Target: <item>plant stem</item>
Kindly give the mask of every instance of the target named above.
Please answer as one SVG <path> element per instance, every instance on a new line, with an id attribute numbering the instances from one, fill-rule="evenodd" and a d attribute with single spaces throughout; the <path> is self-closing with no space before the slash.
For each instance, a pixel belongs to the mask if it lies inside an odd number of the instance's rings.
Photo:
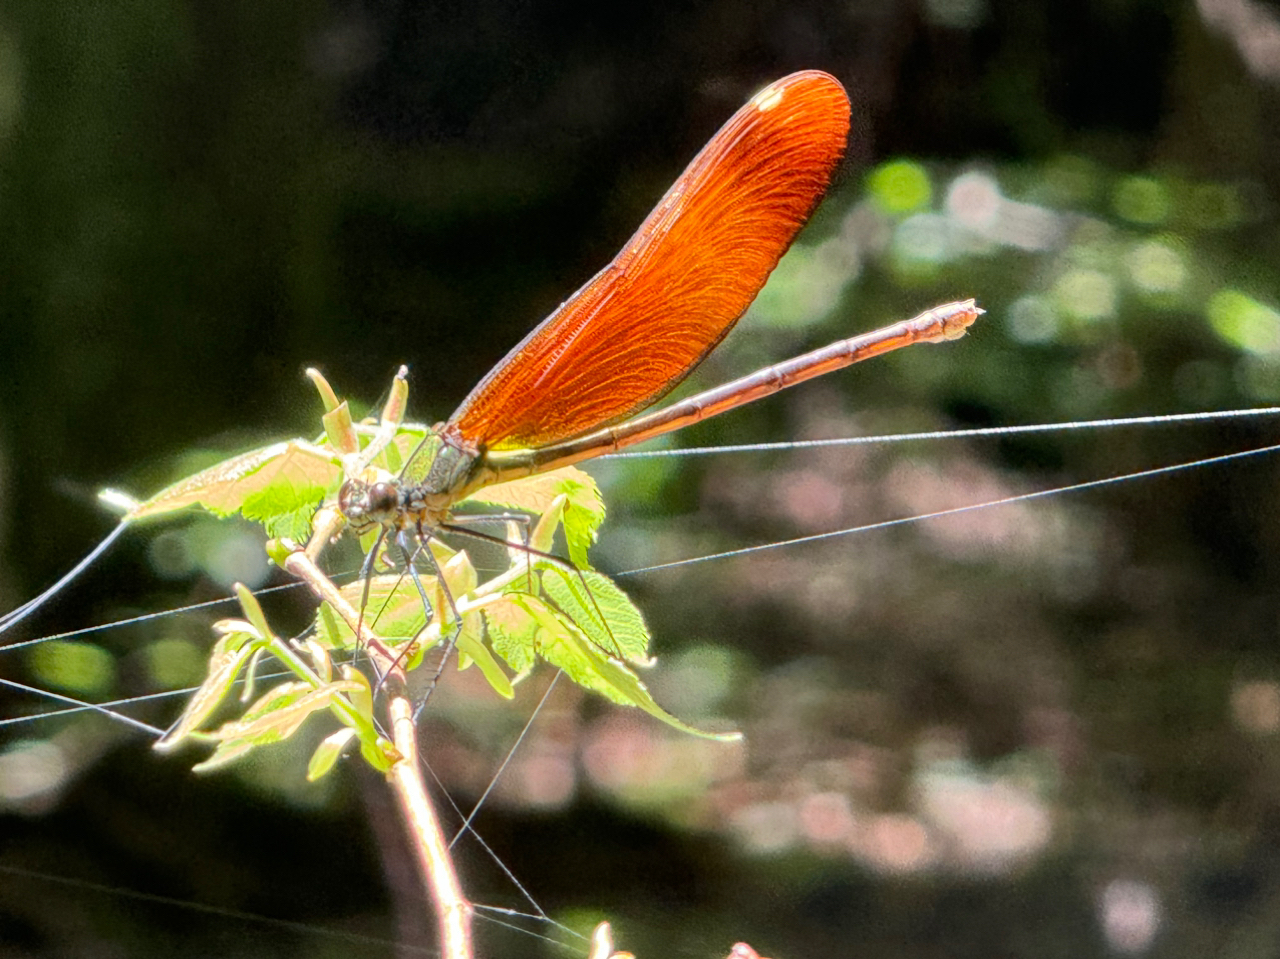
<path id="1" fill-rule="evenodd" d="M 367 625 L 307 552 L 292 552 L 285 560 L 284 569 L 308 584 L 320 599 L 329 603 L 348 624 L 383 675 L 395 745 L 401 756 L 387 773 L 415 849 L 420 870 L 435 907 L 439 925 L 442 955 L 446 959 L 474 959 L 471 929 L 472 906 L 463 895 L 440 822 L 426 788 L 420 767 L 412 704 L 407 694 L 404 673 L 395 654 Z"/>
<path id="2" fill-rule="evenodd" d="M 405 758 L 394 764 L 388 774 L 404 818 L 415 841 L 419 867 L 431 891 L 439 925 L 442 952 L 445 959 L 471 959 L 473 952 L 471 933 L 472 906 L 463 896 L 440 822 L 425 787 L 417 757 L 416 729 L 412 702 L 401 691 L 392 695 L 388 707 L 393 724 L 395 744 Z"/>

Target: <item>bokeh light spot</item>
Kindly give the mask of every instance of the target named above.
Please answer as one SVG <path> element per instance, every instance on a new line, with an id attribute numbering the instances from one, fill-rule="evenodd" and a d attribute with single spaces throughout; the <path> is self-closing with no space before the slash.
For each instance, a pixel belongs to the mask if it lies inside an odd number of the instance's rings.
<path id="1" fill-rule="evenodd" d="M 1166 221 L 1170 214 L 1172 203 L 1168 188 L 1164 183 L 1154 177 L 1132 176 L 1121 180 L 1114 189 L 1112 200 L 1115 211 L 1122 218 L 1131 222 L 1147 225 L 1154 225 Z"/>
<path id="2" fill-rule="evenodd" d="M 1043 296 L 1029 295 L 1021 298 L 1013 303 L 1006 312 L 1005 319 L 1011 336 L 1017 341 L 1032 345 L 1050 342 L 1057 337 L 1060 326 L 1058 313 L 1053 303 Z"/>
<path id="3" fill-rule="evenodd" d="M 945 204 L 948 213 L 966 227 L 977 229 L 988 229 L 999 216 L 1003 198 L 997 181 L 989 174 L 973 171 L 961 175 L 954 180 L 947 192 Z"/>
<path id="4" fill-rule="evenodd" d="M 860 262 L 854 245 L 834 239 L 817 246 L 796 245 L 785 255 L 750 308 L 753 321 L 779 328 L 803 328 L 822 321 L 837 304 L 846 286 L 856 278 L 860 271 Z"/>
<path id="5" fill-rule="evenodd" d="M 741 841 L 753 851 L 760 853 L 777 852 L 787 848 L 795 843 L 799 826 L 796 808 L 789 803 L 775 802 L 760 802 L 745 806 L 734 812 L 731 817 L 731 822 Z"/>
<path id="6" fill-rule="evenodd" d="M 1251 733 L 1260 734 L 1271 734 L 1280 729 L 1280 685 L 1274 681 L 1249 681 L 1237 685 L 1231 695 L 1231 709 L 1237 725 Z"/>
<path id="7" fill-rule="evenodd" d="M 242 583 L 252 589 L 262 585 L 268 577 L 270 569 L 260 536 L 246 530 L 228 530 L 225 535 L 217 539 L 209 550 L 205 560 L 206 573 L 225 587 L 237 582 Z"/>
<path id="8" fill-rule="evenodd" d="M 101 694 L 112 688 L 115 677 L 115 662 L 106 650 L 89 643 L 58 640 L 43 643 L 35 647 L 29 658 L 29 667 L 36 678 L 43 684 L 84 695 Z"/>
<path id="9" fill-rule="evenodd" d="M 1169 243 L 1161 240 L 1148 240 L 1138 244 L 1131 249 L 1126 257 L 1126 264 L 1131 278 L 1136 287 L 1144 293 L 1160 296 L 1177 293 L 1182 289 L 1186 281 L 1188 273 L 1182 252 Z"/>
<path id="10" fill-rule="evenodd" d="M 1280 312 L 1237 290 L 1225 289 L 1217 292 L 1210 298 L 1206 308 L 1206 313 L 1210 323 L 1219 336 L 1238 348 L 1257 354 L 1270 355 L 1280 353 Z"/>
<path id="11" fill-rule="evenodd" d="M 700 644 L 678 654 L 673 661 L 667 663 L 661 675 L 654 677 L 655 686 L 665 707 L 682 716 L 704 716 L 714 710 L 717 704 L 735 688 L 734 680 L 739 670 L 740 654 L 721 646 Z"/>
<path id="12" fill-rule="evenodd" d="M 868 824 L 858 850 L 870 866 L 884 872 L 897 873 L 908 873 L 922 870 L 933 864 L 935 853 L 928 831 L 922 823 L 914 817 L 903 814 L 885 814 L 873 818 Z"/>
<path id="13" fill-rule="evenodd" d="M 14 744 L 0 756 L 0 800 L 9 805 L 22 805 L 58 789 L 65 781 L 69 773 L 69 765 L 62 749 L 56 743 L 45 741 L 28 741 Z"/>
<path id="14" fill-rule="evenodd" d="M 1078 319 L 1094 321 L 1110 316 L 1116 311 L 1116 296 L 1115 283 L 1110 276 L 1100 271 L 1085 269 L 1074 269 L 1063 274 L 1053 288 L 1054 298 L 1062 311 Z"/>
<path id="15" fill-rule="evenodd" d="M 916 214 L 902 221 L 894 232 L 892 248 L 892 263 L 900 278 L 910 279 L 931 275 L 950 258 L 951 250 L 950 236 L 951 226 L 947 218 L 934 214 Z"/>
<path id="16" fill-rule="evenodd" d="M 884 212 L 892 214 L 906 214 L 927 207 L 932 200 L 932 184 L 928 173 L 922 165 L 908 160 L 895 160 L 883 164 L 872 171 L 868 178 L 868 189 L 873 200 Z"/>
<path id="17" fill-rule="evenodd" d="M 801 831 L 809 842 L 816 845 L 846 844 L 850 839 L 855 827 L 855 819 L 848 797 L 839 792 L 829 791 L 811 795 L 802 800 L 798 809 L 798 820 Z"/>
<path id="18" fill-rule="evenodd" d="M 191 575 L 195 568 L 196 564 L 183 531 L 169 530 L 157 534 L 148 548 L 148 556 L 152 568 L 158 576 L 169 579 L 180 579 Z"/>
<path id="19" fill-rule="evenodd" d="M 1113 950 L 1126 954 L 1145 952 L 1151 944 L 1161 924 L 1162 912 L 1159 898 L 1156 892 L 1148 883 L 1129 880 L 1114 880 L 1105 887 L 1099 899 L 1098 909 L 1105 937 Z"/>
<path id="20" fill-rule="evenodd" d="M 205 671 L 205 659 L 200 649 L 193 643 L 180 639 L 166 639 L 150 644 L 145 651 L 146 666 L 153 684 L 162 689 L 178 688 L 199 682 Z"/>

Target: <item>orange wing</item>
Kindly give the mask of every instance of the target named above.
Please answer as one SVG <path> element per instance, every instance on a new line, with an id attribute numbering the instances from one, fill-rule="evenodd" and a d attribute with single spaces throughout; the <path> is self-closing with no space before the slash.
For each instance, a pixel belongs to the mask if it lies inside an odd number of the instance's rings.
<path id="1" fill-rule="evenodd" d="M 837 80 L 817 70 L 789 75 L 764 89 L 734 115 L 690 164 L 614 260 L 529 334 L 474 389 L 451 418 L 448 430 L 481 447 L 541 447 L 624 419 L 655 402 L 685 378 L 740 318 L 819 200 L 846 145 L 849 123 L 849 101 Z"/>

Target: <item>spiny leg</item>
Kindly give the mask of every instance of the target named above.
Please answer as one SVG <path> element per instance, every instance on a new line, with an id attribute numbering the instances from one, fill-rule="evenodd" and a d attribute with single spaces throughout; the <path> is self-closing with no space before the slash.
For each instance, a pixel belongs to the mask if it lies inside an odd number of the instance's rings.
<path id="1" fill-rule="evenodd" d="M 416 721 L 442 676 L 446 664 L 455 647 L 463 627 L 462 618 L 441 567 L 430 548 L 430 532 L 418 524 L 418 545 L 411 551 L 406 544 L 404 530 L 397 537 L 397 544 L 401 549 L 407 570 L 421 598 L 426 619 L 420 632 L 428 627 L 437 612 L 416 569 L 416 559 L 418 555 L 423 555 L 435 574 L 440 596 L 453 614 L 454 626 L 448 638 L 441 643 L 442 652 L 434 674 L 414 711 L 414 717 Z M 416 635 L 406 648 L 406 652 L 413 647 Z"/>
<path id="2" fill-rule="evenodd" d="M 359 608 L 355 639 L 358 649 L 359 645 L 359 638 L 363 630 L 365 613 L 370 597 L 372 581 L 372 574 L 378 552 L 381 548 L 386 536 L 386 527 L 379 529 L 376 540 L 363 561 L 360 574 L 363 580 L 363 586 Z M 385 676 L 378 674 L 377 663 L 370 657 L 370 661 L 377 680 L 375 687 L 380 688 Z"/>

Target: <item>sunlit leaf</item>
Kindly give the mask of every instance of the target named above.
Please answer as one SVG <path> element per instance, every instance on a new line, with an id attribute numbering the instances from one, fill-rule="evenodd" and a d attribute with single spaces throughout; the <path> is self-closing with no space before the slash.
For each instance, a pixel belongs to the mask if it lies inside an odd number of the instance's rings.
<path id="1" fill-rule="evenodd" d="M 564 528 L 570 559 L 581 568 L 588 567 L 587 550 L 595 541 L 597 530 L 604 518 L 605 508 L 595 481 L 586 473 L 571 466 L 525 478 L 483 487 L 463 502 L 481 502 L 541 514 L 550 507 L 556 496 L 564 495 L 567 499 L 564 517 Z"/>
<path id="2" fill-rule="evenodd" d="M 322 404 L 326 413 L 330 412 L 337 408 L 340 403 L 335 391 L 327 379 L 319 369 L 313 367 L 305 369 L 305 374 L 312 382 L 320 396 Z"/>
<path id="3" fill-rule="evenodd" d="M 368 597 L 365 603 L 366 580 L 358 580 L 341 587 L 341 594 L 356 609 L 363 608 L 366 623 L 390 643 L 406 641 L 418 635 L 426 625 L 426 611 L 421 593 L 409 575 L 404 573 L 388 573 L 370 577 L 367 582 Z M 323 605 L 315 622 L 318 640 L 330 648 L 350 648 L 354 642 L 354 634 L 347 622 Z M 429 600 L 437 590 L 436 577 L 420 575 L 419 580 Z"/>
<path id="4" fill-rule="evenodd" d="M 677 719 L 659 706 L 644 685 L 634 673 L 621 663 L 601 657 L 594 664 L 600 678 L 625 697 L 626 702 L 639 708 L 677 730 L 700 737 L 725 742 L 741 740 L 741 732 L 713 733 L 697 729 Z"/>
<path id="5" fill-rule="evenodd" d="M 538 653 L 548 662 L 562 669 L 567 676 L 580 686 L 597 693 L 618 704 L 638 707 L 668 725 L 685 733 L 721 741 L 732 741 L 741 737 L 738 733 L 719 734 L 701 731 L 675 718 L 660 707 L 637 676 L 623 663 L 609 657 L 583 635 L 571 621 L 536 597 L 526 595 L 511 597 L 529 610 L 542 627 L 537 638 Z"/>
<path id="6" fill-rule="evenodd" d="M 627 694 L 619 690 L 602 676 L 598 668 L 598 662 L 607 656 L 590 642 L 576 626 L 560 612 L 539 598 L 530 596 L 514 597 L 529 610 L 541 627 L 536 638 L 536 651 L 547 662 L 563 670 L 572 681 L 615 702 L 625 705 L 636 705 Z"/>
<path id="7" fill-rule="evenodd" d="M 373 694 L 372 689 L 366 676 L 349 664 L 343 664 L 340 669 L 341 674 L 344 679 L 353 683 L 360 688 L 352 690 L 348 695 L 347 699 L 355 711 L 371 723 L 373 722 Z"/>
<path id="8" fill-rule="evenodd" d="M 365 740 L 361 740 L 360 748 L 363 758 L 376 769 L 382 772 L 388 771 L 394 763 L 401 761 L 403 757 L 390 741 L 382 737 L 378 737 L 376 741 L 371 743 Z"/>
<path id="9" fill-rule="evenodd" d="M 347 727 L 339 730 L 324 739 L 314 752 L 308 764 L 306 777 L 308 781 L 314 782 L 330 772 L 344 751 L 357 734 L 355 729 Z"/>
<path id="10" fill-rule="evenodd" d="M 311 532 L 313 519 L 320 503 L 327 491 L 316 488 L 314 497 L 308 496 L 299 497 L 306 501 L 304 505 L 277 513 L 264 512 L 260 515 L 254 515 L 258 512 L 256 507 L 251 510 L 247 502 L 244 514 L 247 519 L 261 523 L 268 537 L 285 537 L 298 542 L 305 541 Z"/>
<path id="11" fill-rule="evenodd" d="M 519 602 L 510 596 L 520 591 L 512 590 L 501 599 L 485 604 L 484 612 L 490 643 L 496 653 L 502 657 L 514 671 L 522 673 L 532 667 L 536 660 L 535 640 L 540 627 L 536 618 Z"/>
<path id="12" fill-rule="evenodd" d="M 254 520 L 296 511 L 315 505 L 325 492 L 336 488 L 341 478 L 341 463 L 332 451 L 298 440 L 275 444 L 231 458 L 173 484 L 138 506 L 128 517 L 134 520 L 159 516 L 196 504 L 220 516 L 228 516 L 248 506 Z"/>
<path id="13" fill-rule="evenodd" d="M 240 757 L 256 747 L 284 740 L 293 734 L 313 712 L 327 708 L 337 694 L 354 691 L 357 684 L 344 682 L 333 683 L 317 689 L 299 681 L 281 684 L 270 691 L 251 707 L 241 719 L 225 724 L 212 735 L 222 741 L 209 758 L 193 767 L 193 771 L 204 773 L 219 768 Z"/>
<path id="14" fill-rule="evenodd" d="M 300 647 L 308 656 L 316 673 L 323 682 L 329 682 L 332 678 L 333 667 L 332 660 L 323 644 L 312 638 L 308 638 L 299 643 Z"/>
<path id="15" fill-rule="evenodd" d="M 547 553 L 553 549 L 555 533 L 562 523 L 568 503 L 567 495 L 561 494 L 556 496 L 548 507 L 538 518 L 529 535 L 529 545 L 532 550 Z M 521 561 L 524 557 L 518 554 L 525 552 L 515 545 L 511 549 L 514 559 Z"/>
<path id="16" fill-rule="evenodd" d="M 514 692 L 510 679 L 487 646 L 481 641 L 481 617 L 479 613 L 473 613 L 463 617 L 463 628 L 456 639 L 458 651 L 474 662 L 494 690 L 507 699 L 513 698 Z"/>
<path id="17" fill-rule="evenodd" d="M 212 772 L 229 764 L 252 750 L 256 744 L 246 740 L 235 740 L 235 741 L 219 744 L 209 758 L 192 767 L 192 771 L 200 774 Z"/>
<path id="18" fill-rule="evenodd" d="M 248 748 L 281 741 L 291 736 L 312 713 L 327 708 L 337 695 L 361 691 L 358 683 L 343 680 L 315 688 L 306 683 L 298 682 L 282 683 L 271 690 L 250 707 L 242 718 L 225 724 L 212 735 L 223 741 L 211 757 L 194 768 L 202 772 L 215 768 L 243 754 Z"/>
<path id="19" fill-rule="evenodd" d="M 236 581 L 233 585 L 233 590 L 249 625 L 246 630 L 266 641 L 273 639 L 274 635 L 270 627 L 260 603 L 252 591 L 242 583 Z M 234 627 L 226 626 L 228 630 Z"/>
<path id="20" fill-rule="evenodd" d="M 647 655 L 651 636 L 639 610 L 625 593 L 611 580 L 596 572 L 571 570 L 545 563 L 542 567 L 542 585 L 547 594 L 555 604 L 583 633 L 589 640 L 609 654 L 639 665 L 652 665 Z"/>
<path id="21" fill-rule="evenodd" d="M 322 422 L 329 444 L 343 454 L 352 454 L 358 451 L 359 442 L 348 404 L 344 399 L 322 416 Z"/>
<path id="22" fill-rule="evenodd" d="M 244 679 L 240 702 L 247 703 L 253 699 L 256 682 L 257 669 L 266 654 L 268 641 L 265 641 L 254 649 L 249 659 L 248 665 L 244 672 Z"/>
<path id="23" fill-rule="evenodd" d="M 304 540 L 310 532 L 312 517 L 321 501 L 330 490 L 320 485 L 294 486 L 283 475 L 278 481 L 246 497 L 241 505 L 241 511 L 245 518 L 262 524 L 268 536 Z"/>
<path id="24" fill-rule="evenodd" d="M 177 723 L 152 748 L 163 751 L 171 750 L 197 730 L 213 713 L 225 699 L 245 663 L 261 646 L 264 640 L 254 632 L 239 628 L 236 624 L 249 625 L 238 620 L 225 620 L 215 625 L 214 629 L 222 633 L 211 653 L 205 680 L 188 701 L 185 710 Z"/>
<path id="25" fill-rule="evenodd" d="M 465 595 L 476 588 L 478 581 L 478 575 L 467 552 L 458 552 L 453 555 L 440 567 L 450 595 L 456 599 Z"/>

